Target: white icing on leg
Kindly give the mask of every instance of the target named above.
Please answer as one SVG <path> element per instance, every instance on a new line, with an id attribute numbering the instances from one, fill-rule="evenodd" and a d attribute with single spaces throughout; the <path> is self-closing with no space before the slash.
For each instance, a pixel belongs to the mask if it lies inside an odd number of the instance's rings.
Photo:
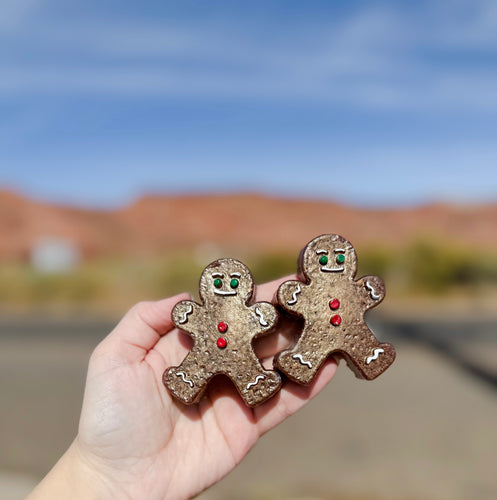
<path id="1" fill-rule="evenodd" d="M 186 383 L 187 383 L 193 388 L 194 386 L 193 382 L 189 379 L 187 379 L 185 373 L 183 372 L 177 372 L 176 375 L 182 378 L 182 380 Z"/>
<path id="2" fill-rule="evenodd" d="M 372 298 L 375 300 L 377 300 L 381 298 L 381 295 L 377 294 L 374 288 L 369 282 L 370 281 L 366 281 L 365 286 L 368 290 L 370 293 L 371 298 Z"/>
<path id="3" fill-rule="evenodd" d="M 373 355 L 366 358 L 366 364 L 368 365 L 373 361 L 377 360 L 380 354 L 383 353 L 384 353 L 384 349 L 380 348 L 376 348 L 373 352 Z"/>
<path id="4" fill-rule="evenodd" d="M 297 294 L 300 294 L 301 292 L 301 288 L 299 283 L 297 286 L 297 288 L 292 294 L 292 298 L 294 298 L 290 301 L 287 301 L 287 304 L 290 305 L 296 304 L 297 300 Z"/>
<path id="5" fill-rule="evenodd" d="M 254 386 L 258 384 L 259 380 L 262 380 L 266 377 L 262 375 L 258 375 L 255 380 L 255 381 L 248 384 L 247 384 L 246 388 L 247 390 L 251 388 L 250 387 Z"/>
<path id="6" fill-rule="evenodd" d="M 302 355 L 300 354 L 296 354 L 291 357 L 294 359 L 298 359 L 302 365 L 305 365 L 309 367 L 310 368 L 312 368 L 312 366 L 311 362 L 307 361 L 304 360 Z"/>
<path id="7" fill-rule="evenodd" d="M 265 319 L 263 314 L 259 307 L 256 307 L 255 310 L 256 315 L 259 317 L 259 321 L 260 325 L 265 327 L 269 325 L 269 324 Z"/>

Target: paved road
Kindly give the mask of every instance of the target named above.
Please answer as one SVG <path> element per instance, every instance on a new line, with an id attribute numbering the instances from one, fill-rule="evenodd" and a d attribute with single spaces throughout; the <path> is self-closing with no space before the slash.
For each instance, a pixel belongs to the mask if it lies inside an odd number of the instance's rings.
<path id="1" fill-rule="evenodd" d="M 307 498 L 464 500 L 468 498 L 486 500 L 497 498 L 497 478 L 495 474 L 497 459 L 497 320 L 418 322 L 372 318 L 373 329 L 381 339 L 393 342 L 398 349 L 398 359 L 391 369 L 374 382 L 358 381 L 343 364 L 335 379 L 315 401 L 263 439 L 237 470 L 200 498 L 207 500 L 213 498 Z M 88 357 L 96 343 L 112 328 L 112 322 L 83 320 L 62 321 L 4 320 L 0 324 L 0 489 L 4 500 L 16 484 L 27 489 L 30 477 L 34 480 L 44 474 L 71 441 L 77 427 Z"/>

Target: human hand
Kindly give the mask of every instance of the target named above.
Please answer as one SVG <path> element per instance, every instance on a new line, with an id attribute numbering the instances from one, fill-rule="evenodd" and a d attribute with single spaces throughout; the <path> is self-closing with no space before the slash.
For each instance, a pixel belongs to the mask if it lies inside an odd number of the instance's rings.
<path id="1" fill-rule="evenodd" d="M 178 301 L 188 298 L 186 293 L 160 301 L 139 303 L 130 310 L 112 332 L 97 346 L 90 360 L 78 435 L 66 454 L 29 498 L 62 498 L 70 492 L 70 498 L 120 498 L 141 499 L 190 498 L 220 480 L 240 462 L 261 436 L 301 408 L 329 382 L 335 373 L 337 365 L 333 359 L 328 360 L 311 386 L 305 387 L 287 381 L 277 395 L 258 407 L 250 408 L 245 405 L 230 382 L 223 377 L 212 379 L 205 396 L 197 405 L 185 406 L 173 399 L 162 384 L 162 376 L 166 368 L 181 363 L 191 346 L 191 339 L 175 327 L 171 320 L 171 310 Z M 289 345 L 294 333 L 292 323 L 282 320 L 276 332 L 256 342 L 256 352 L 266 368 L 271 368 L 274 355 Z M 256 287 L 256 301 L 271 301 L 278 287 L 288 277 Z"/>

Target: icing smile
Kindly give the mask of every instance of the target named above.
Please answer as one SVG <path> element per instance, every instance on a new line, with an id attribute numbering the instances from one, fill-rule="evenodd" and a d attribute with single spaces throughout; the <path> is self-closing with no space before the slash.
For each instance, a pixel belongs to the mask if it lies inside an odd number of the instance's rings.
<path id="1" fill-rule="evenodd" d="M 225 296 L 233 296 L 237 294 L 237 292 L 235 291 L 228 291 L 218 290 L 214 290 L 214 293 L 218 295 Z"/>
<path id="2" fill-rule="evenodd" d="M 344 267 L 328 268 L 330 267 L 321 267 L 320 269 L 325 272 L 340 272 L 344 271 Z"/>

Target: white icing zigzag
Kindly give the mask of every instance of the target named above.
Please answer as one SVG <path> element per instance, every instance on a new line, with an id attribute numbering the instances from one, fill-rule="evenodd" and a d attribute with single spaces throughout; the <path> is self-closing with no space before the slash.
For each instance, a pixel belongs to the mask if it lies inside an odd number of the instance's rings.
<path id="1" fill-rule="evenodd" d="M 189 303 L 188 309 L 185 311 L 183 316 L 179 322 L 181 324 L 183 324 L 187 322 L 188 320 L 188 315 L 192 313 L 193 311 L 193 306 L 190 304 Z"/>
<path id="2" fill-rule="evenodd" d="M 189 384 L 193 389 L 194 385 L 192 381 L 186 378 L 186 376 L 184 372 L 177 372 L 176 375 L 181 377 L 184 382 Z"/>
<path id="3" fill-rule="evenodd" d="M 259 317 L 259 321 L 261 325 L 265 327 L 269 325 L 269 324 L 265 319 L 263 314 L 259 307 L 256 307 L 255 310 L 256 315 Z"/>
<path id="4" fill-rule="evenodd" d="M 255 381 L 248 384 L 247 384 L 246 388 L 247 390 L 251 388 L 250 387 L 257 385 L 257 384 L 259 380 L 262 380 L 266 377 L 262 375 L 258 375 L 255 380 Z"/>
<path id="5" fill-rule="evenodd" d="M 298 359 L 302 365 L 305 365 L 309 367 L 310 368 L 312 368 L 312 366 L 311 362 L 307 361 L 304 360 L 302 355 L 300 354 L 296 354 L 291 357 L 294 359 Z"/>
<path id="6" fill-rule="evenodd" d="M 380 348 L 376 348 L 373 352 L 373 355 L 366 358 L 366 364 L 369 365 L 370 363 L 371 362 L 379 358 L 379 354 L 384 353 L 384 349 Z"/>
<path id="7" fill-rule="evenodd" d="M 287 302 L 288 305 L 292 305 L 296 303 L 297 301 L 297 294 L 301 293 L 300 283 L 299 285 L 298 283 L 297 288 L 292 294 L 293 300 Z"/>
<path id="8" fill-rule="evenodd" d="M 375 290 L 371 284 L 370 285 L 369 281 L 366 281 L 365 285 L 366 287 L 370 292 L 370 296 L 375 300 L 376 300 L 380 299 L 381 295 L 377 294 Z"/>

